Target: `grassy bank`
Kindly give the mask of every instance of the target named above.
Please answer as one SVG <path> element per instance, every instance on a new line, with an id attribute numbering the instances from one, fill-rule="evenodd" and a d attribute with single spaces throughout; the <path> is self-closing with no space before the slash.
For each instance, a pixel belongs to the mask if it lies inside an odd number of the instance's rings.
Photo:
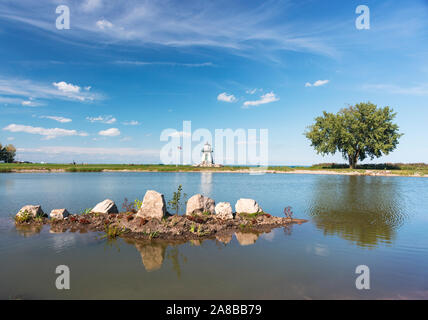
<path id="1" fill-rule="evenodd" d="M 114 171 L 138 171 L 161 172 L 202 172 L 206 171 L 223 172 L 245 172 L 250 170 L 251 168 L 247 166 L 226 166 L 218 168 L 207 168 L 195 167 L 187 165 L 163 165 L 149 164 L 145 165 L 125 164 L 79 164 L 75 165 L 71 164 L 31 164 L 11 163 L 13 164 L 0 163 L 0 172 L 6 173 L 9 172 L 27 172 L 31 171 L 50 172 L 91 172 Z M 272 172 L 305 173 L 320 173 L 324 172 L 328 173 L 347 174 L 376 175 L 401 175 L 405 176 L 428 175 L 428 164 L 421 163 L 413 164 L 403 164 L 399 163 L 393 164 L 369 164 L 357 166 L 357 169 L 350 169 L 344 164 L 325 163 L 323 164 L 317 164 L 310 167 L 271 166 L 267 169 Z"/>

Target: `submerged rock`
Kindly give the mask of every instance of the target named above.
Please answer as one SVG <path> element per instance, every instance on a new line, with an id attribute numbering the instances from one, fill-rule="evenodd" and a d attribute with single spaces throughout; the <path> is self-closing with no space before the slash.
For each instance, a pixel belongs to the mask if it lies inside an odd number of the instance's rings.
<path id="1" fill-rule="evenodd" d="M 236 232 L 235 235 L 238 241 L 241 246 L 251 245 L 255 243 L 258 238 L 258 234 L 254 233 L 248 233 L 240 232 Z"/>
<path id="2" fill-rule="evenodd" d="M 262 209 L 255 200 L 251 199 L 247 199 L 241 198 L 236 202 L 235 207 L 236 213 L 246 213 L 251 214 L 260 212 L 264 211 Z"/>
<path id="3" fill-rule="evenodd" d="M 53 219 L 57 219 L 57 220 L 66 218 L 67 217 L 70 215 L 68 211 L 64 208 L 62 209 L 53 209 L 50 213 L 50 218 Z"/>
<path id="4" fill-rule="evenodd" d="M 97 204 L 91 211 L 91 213 L 100 213 L 107 214 L 114 213 L 118 213 L 118 210 L 114 202 L 115 201 L 109 200 L 111 199 L 107 199 Z"/>
<path id="5" fill-rule="evenodd" d="M 166 216 L 166 205 L 164 195 L 156 191 L 152 190 L 148 190 L 145 195 L 140 209 L 137 213 L 136 217 L 147 218 L 156 218 L 160 220 Z"/>
<path id="6" fill-rule="evenodd" d="M 226 220 L 229 219 L 233 219 L 233 211 L 230 203 L 228 202 L 219 202 L 215 207 L 215 211 L 216 217 L 222 219 Z"/>
<path id="7" fill-rule="evenodd" d="M 154 271 L 160 269 L 163 263 L 165 255 L 166 247 L 165 245 L 154 243 L 143 243 L 135 242 L 136 249 L 141 253 L 142 262 L 147 272 Z"/>
<path id="8" fill-rule="evenodd" d="M 209 212 L 210 214 L 214 214 L 215 212 L 215 202 L 212 198 L 206 197 L 200 194 L 197 194 L 193 196 L 187 201 L 186 211 L 186 215 L 188 215 L 201 214 L 205 212 Z"/>
<path id="9" fill-rule="evenodd" d="M 33 217 L 42 217 L 46 216 L 42 209 L 40 205 L 27 205 L 23 207 L 22 207 L 16 215 L 16 216 L 20 216 L 26 213 L 32 216 Z"/>

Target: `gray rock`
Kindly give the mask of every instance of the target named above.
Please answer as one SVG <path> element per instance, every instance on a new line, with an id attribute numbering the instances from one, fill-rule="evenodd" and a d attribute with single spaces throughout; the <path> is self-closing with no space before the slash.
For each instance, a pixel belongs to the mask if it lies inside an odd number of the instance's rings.
<path id="1" fill-rule="evenodd" d="M 136 217 L 150 218 L 148 219 L 155 218 L 161 220 L 166 214 L 166 205 L 163 194 L 160 193 L 153 190 L 148 190 L 145 195 L 140 209 L 137 213 Z"/>
<path id="2" fill-rule="evenodd" d="M 46 216 L 46 215 L 43 211 L 40 205 L 27 205 L 23 207 L 22 207 L 16 215 L 17 216 L 19 216 L 25 213 L 26 212 L 29 214 L 33 217 L 43 216 L 42 217 Z"/>
<path id="3" fill-rule="evenodd" d="M 107 214 L 114 213 L 118 213 L 118 210 L 114 202 L 115 201 L 109 200 L 111 199 L 107 199 L 97 204 L 91 211 L 91 213 L 100 213 Z"/>
<path id="4" fill-rule="evenodd" d="M 236 213 L 246 213 L 251 214 L 264 211 L 262 209 L 255 200 L 251 199 L 244 199 L 242 198 L 237 201 L 235 205 L 235 209 Z"/>
<path id="5" fill-rule="evenodd" d="M 230 203 L 228 202 L 219 202 L 215 207 L 215 213 L 217 218 L 226 220 L 229 219 L 233 219 L 233 211 Z"/>
<path id="6" fill-rule="evenodd" d="M 58 220 L 63 219 L 69 216 L 69 212 L 64 208 L 62 209 L 55 209 L 50 212 L 50 218 L 52 219 L 56 219 Z"/>
<path id="7" fill-rule="evenodd" d="M 186 215 L 198 214 L 202 214 L 204 212 L 209 212 L 210 214 L 214 214 L 215 212 L 215 202 L 212 198 L 206 197 L 200 194 L 197 194 L 193 196 L 187 201 L 186 211 Z"/>

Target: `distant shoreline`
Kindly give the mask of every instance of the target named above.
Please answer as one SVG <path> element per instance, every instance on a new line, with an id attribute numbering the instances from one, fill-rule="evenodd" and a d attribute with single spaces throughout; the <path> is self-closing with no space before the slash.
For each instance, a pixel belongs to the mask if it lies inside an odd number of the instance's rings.
<path id="1" fill-rule="evenodd" d="M 209 173 L 245 173 L 257 175 L 262 173 L 277 174 L 304 174 L 327 175 L 337 175 L 360 176 L 378 176 L 401 177 L 428 177 L 428 174 L 420 173 L 412 173 L 404 172 L 398 173 L 401 171 L 393 172 L 396 170 L 381 170 L 357 169 L 353 170 L 349 169 L 295 169 L 291 168 L 287 170 L 278 170 L 270 169 L 263 171 L 259 171 L 247 169 L 241 169 L 231 170 L 219 168 L 214 169 L 210 168 L 203 168 L 187 169 L 183 170 L 179 169 L 164 170 L 150 169 L 103 169 L 91 170 L 89 167 L 88 170 L 80 170 L 72 171 L 62 168 L 55 168 L 49 169 L 45 168 L 35 169 L 12 169 L 12 168 L 6 171 L 0 171 L 0 173 L 55 173 L 78 172 L 82 173 L 105 172 L 165 172 L 178 173 L 176 172 L 184 173 L 188 172 Z"/>

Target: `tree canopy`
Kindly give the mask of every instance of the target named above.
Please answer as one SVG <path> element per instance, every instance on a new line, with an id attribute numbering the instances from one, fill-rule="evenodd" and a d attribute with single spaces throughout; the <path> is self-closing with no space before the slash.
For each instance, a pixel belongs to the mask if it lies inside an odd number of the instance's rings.
<path id="1" fill-rule="evenodd" d="M 323 155 L 341 152 L 344 159 L 348 160 L 351 168 L 356 168 L 357 161 L 362 161 L 368 157 L 373 158 L 388 154 L 395 149 L 402 134 L 398 132 L 399 126 L 392 122 L 396 115 L 390 107 L 379 108 L 368 101 L 367 103 L 360 103 L 340 110 L 337 114 L 329 113 L 324 111 L 322 116 L 315 118 L 315 123 L 308 127 L 304 135 L 310 140 L 317 153 Z"/>
<path id="2" fill-rule="evenodd" d="M 10 144 L 3 147 L 0 142 L 0 161 L 5 161 L 3 162 L 9 163 L 13 162 L 16 154 L 16 149 L 14 146 Z"/>

